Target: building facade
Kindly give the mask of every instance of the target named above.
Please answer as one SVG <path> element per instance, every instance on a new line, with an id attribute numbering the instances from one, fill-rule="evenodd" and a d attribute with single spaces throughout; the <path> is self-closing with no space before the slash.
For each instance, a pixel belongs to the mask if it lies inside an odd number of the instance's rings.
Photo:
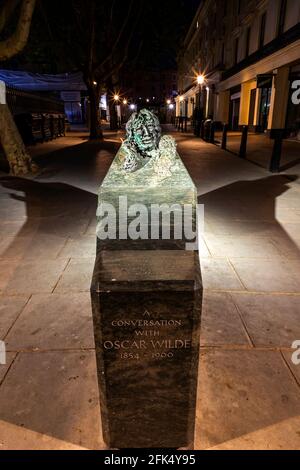
<path id="1" fill-rule="evenodd" d="M 184 41 L 178 59 L 178 89 L 180 94 L 176 100 L 176 114 L 192 117 L 196 108 L 201 110 L 201 117 L 210 117 L 221 123 L 228 123 L 231 129 L 236 130 L 243 125 L 248 125 L 250 130 L 267 133 L 273 129 L 288 129 L 294 135 L 299 135 L 300 123 L 300 106 L 292 97 L 296 87 L 300 85 L 300 0 L 202 0 Z M 200 75 L 204 77 L 203 83 L 198 84 L 197 79 Z"/>

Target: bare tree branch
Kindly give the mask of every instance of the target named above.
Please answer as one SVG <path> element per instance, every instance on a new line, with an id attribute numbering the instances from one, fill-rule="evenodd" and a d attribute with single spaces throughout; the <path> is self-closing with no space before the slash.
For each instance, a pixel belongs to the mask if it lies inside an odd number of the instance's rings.
<path id="1" fill-rule="evenodd" d="M 112 58 L 117 48 L 120 41 L 129 21 L 135 1 L 136 0 L 131 0 L 131 1 L 126 17 L 124 21 L 117 37 L 111 50 L 109 55 L 99 64 L 96 66 L 96 70 L 98 70 L 105 66 Z"/>
<path id="2" fill-rule="evenodd" d="M 0 11 L 0 32 L 3 30 L 8 23 L 11 17 L 13 12 L 14 12 L 20 1 L 21 0 L 6 0 Z"/>
<path id="3" fill-rule="evenodd" d="M 27 42 L 29 34 L 33 12 L 35 6 L 36 0 L 23 0 L 22 4 L 19 18 L 16 30 L 9 38 L 1 42 L 0 43 L 0 61 L 6 60 L 10 58 L 20 52 L 25 46 Z"/>
<path id="4" fill-rule="evenodd" d="M 112 25 L 113 21 L 113 15 L 115 6 L 116 0 L 113 0 L 112 3 L 110 13 L 110 22 Z"/>

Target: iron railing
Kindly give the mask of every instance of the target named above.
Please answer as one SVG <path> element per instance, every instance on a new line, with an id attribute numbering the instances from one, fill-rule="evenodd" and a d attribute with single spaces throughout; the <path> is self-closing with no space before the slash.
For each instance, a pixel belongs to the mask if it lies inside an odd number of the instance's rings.
<path id="1" fill-rule="evenodd" d="M 6 95 L 7 103 L 13 115 L 16 116 L 22 114 L 42 113 L 55 114 L 64 114 L 64 101 L 51 97 L 42 95 L 38 93 L 25 91 L 9 86 L 6 86 Z"/>

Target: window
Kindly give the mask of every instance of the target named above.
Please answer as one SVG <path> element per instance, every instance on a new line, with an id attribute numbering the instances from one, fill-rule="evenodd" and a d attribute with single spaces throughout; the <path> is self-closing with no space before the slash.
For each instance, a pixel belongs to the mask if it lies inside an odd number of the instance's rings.
<path id="1" fill-rule="evenodd" d="M 239 42 L 239 38 L 236 38 L 234 46 L 234 64 L 237 64 L 238 60 L 238 56 Z"/>
<path id="2" fill-rule="evenodd" d="M 259 42 L 259 48 L 261 48 L 264 46 L 265 38 L 266 22 L 266 18 L 267 16 L 266 11 L 261 17 L 260 29 Z"/>
<path id="3" fill-rule="evenodd" d="M 251 27 L 248 27 L 246 33 L 246 40 L 245 53 L 245 57 L 248 57 L 249 56 L 250 44 L 251 31 Z"/>
<path id="4" fill-rule="evenodd" d="M 286 16 L 287 4 L 287 0 L 281 0 L 280 7 L 279 15 L 278 28 L 278 35 L 281 35 L 284 31 L 285 22 Z"/>

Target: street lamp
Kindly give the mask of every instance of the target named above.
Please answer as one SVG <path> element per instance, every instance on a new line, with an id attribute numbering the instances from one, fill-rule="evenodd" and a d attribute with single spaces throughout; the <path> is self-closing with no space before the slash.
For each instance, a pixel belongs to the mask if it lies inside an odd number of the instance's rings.
<path id="1" fill-rule="evenodd" d="M 205 81 L 205 78 L 203 74 L 199 74 L 197 77 L 197 81 L 198 85 L 203 85 Z"/>
<path id="2" fill-rule="evenodd" d="M 114 101 L 117 101 L 115 102 L 119 101 L 119 96 L 120 95 L 116 94 L 114 96 Z"/>
<path id="3" fill-rule="evenodd" d="M 181 103 L 184 99 L 184 97 L 182 96 L 181 97 L 180 95 L 179 100 Z"/>
<path id="4" fill-rule="evenodd" d="M 171 104 L 171 100 L 169 98 L 167 101 L 168 106 L 169 105 Z"/>
<path id="5" fill-rule="evenodd" d="M 135 104 L 131 104 L 130 107 L 131 110 L 134 110 L 135 108 Z"/>
<path id="6" fill-rule="evenodd" d="M 124 105 L 127 105 L 128 102 L 127 99 L 124 99 L 123 102 Z"/>

